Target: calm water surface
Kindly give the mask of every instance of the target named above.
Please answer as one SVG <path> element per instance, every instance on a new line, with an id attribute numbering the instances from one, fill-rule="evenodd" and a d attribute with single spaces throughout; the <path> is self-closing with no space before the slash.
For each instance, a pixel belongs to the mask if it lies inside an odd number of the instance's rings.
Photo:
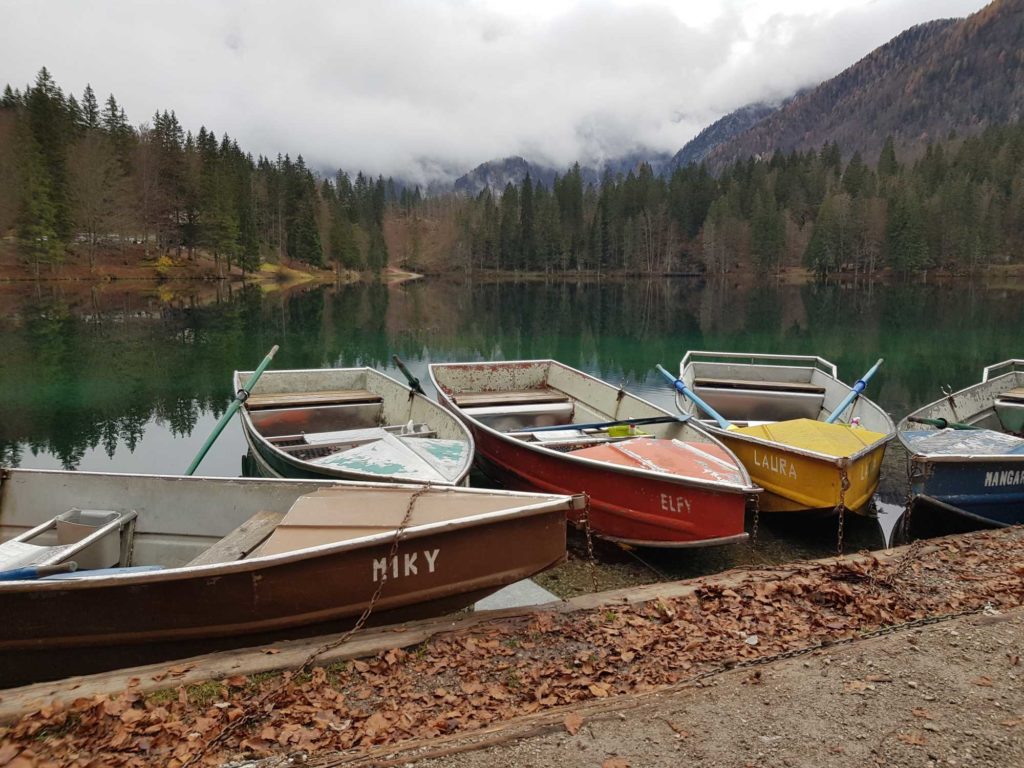
<path id="1" fill-rule="evenodd" d="M 430 362 L 552 357 L 619 385 L 672 409 L 672 395 L 652 369 L 658 361 L 672 371 L 687 348 L 820 355 L 837 364 L 842 378 L 852 382 L 880 356 L 887 360 L 867 392 L 895 417 L 939 396 L 941 387 L 959 388 L 979 380 L 983 366 L 1024 353 L 1024 292 L 970 286 L 897 285 L 868 287 L 739 285 L 678 279 L 600 282 L 460 283 L 426 279 L 397 285 L 363 284 L 266 293 L 257 287 L 200 286 L 190 295 L 128 293 L 111 286 L 73 289 L 61 284 L 5 287 L 0 306 L 0 465 L 128 472 L 177 473 L 185 469 L 232 397 L 231 374 L 235 368 L 252 369 L 274 343 L 281 346 L 274 368 L 370 366 L 402 378 L 390 361 L 398 353 L 430 392 L 426 367 Z M 835 522 L 781 529 L 763 524 L 758 558 L 775 560 L 826 554 L 834 549 Z M 200 466 L 199 475 L 239 476 L 245 441 L 235 419 Z M 732 547 L 690 560 L 698 570 L 749 560 L 748 547 Z M 901 460 L 894 458 L 884 481 L 880 501 L 900 505 L 905 491 Z M 851 525 L 849 548 L 882 546 L 882 533 L 874 520 Z M 667 565 L 661 553 L 655 566 L 676 569 L 677 554 Z"/>

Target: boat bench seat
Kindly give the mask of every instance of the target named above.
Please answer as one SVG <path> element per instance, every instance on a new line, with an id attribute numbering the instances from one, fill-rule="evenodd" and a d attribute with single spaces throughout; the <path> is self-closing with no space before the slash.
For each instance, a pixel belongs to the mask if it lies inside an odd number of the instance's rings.
<path id="1" fill-rule="evenodd" d="M 255 514 L 209 548 L 187 563 L 186 566 L 197 566 L 231 562 L 243 559 L 267 539 L 273 532 L 283 517 L 283 513 L 262 511 Z"/>
<path id="2" fill-rule="evenodd" d="M 708 378 L 695 378 L 693 383 L 695 387 L 730 389 L 750 389 L 766 391 L 803 393 L 824 395 L 826 391 L 825 387 L 804 382 L 787 382 Z"/>
<path id="3" fill-rule="evenodd" d="M 245 404 L 249 410 L 328 405 L 378 403 L 383 401 L 381 396 L 364 389 L 261 394 L 250 395 Z"/>
<path id="4" fill-rule="evenodd" d="M 452 396 L 453 401 L 460 407 L 487 407 L 507 405 L 530 405 L 554 403 L 565 403 L 570 401 L 569 397 L 563 393 L 547 388 L 518 391 L 490 391 L 461 393 Z"/>
<path id="5" fill-rule="evenodd" d="M 1006 391 L 1001 394 L 998 399 L 1003 401 L 1024 403 L 1024 387 L 1018 387 Z"/>

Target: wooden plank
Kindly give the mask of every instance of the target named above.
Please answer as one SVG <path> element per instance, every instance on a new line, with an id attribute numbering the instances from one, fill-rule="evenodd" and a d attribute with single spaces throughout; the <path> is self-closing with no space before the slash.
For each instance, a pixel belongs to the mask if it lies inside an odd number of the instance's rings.
<path id="1" fill-rule="evenodd" d="M 570 398 L 565 394 L 549 389 L 537 389 L 522 391 L 498 391 L 463 393 L 453 396 L 454 401 L 457 405 L 466 407 L 523 404 L 557 403 L 568 402 Z"/>
<path id="2" fill-rule="evenodd" d="M 1024 387 L 1018 387 L 1006 391 L 999 396 L 999 399 L 1015 402 L 1024 402 Z"/>
<path id="3" fill-rule="evenodd" d="M 237 561 L 245 557 L 271 535 L 283 517 L 282 513 L 262 511 L 255 514 L 215 544 L 188 563 L 187 566 L 196 566 Z"/>
<path id="4" fill-rule="evenodd" d="M 246 401 L 246 407 L 251 410 L 274 408 L 345 404 L 374 403 L 383 401 L 381 396 L 364 389 L 304 392 L 261 394 L 251 395 Z"/>
<path id="5" fill-rule="evenodd" d="M 749 389 L 784 392 L 790 391 L 795 392 L 803 392 L 823 395 L 826 391 L 824 387 L 808 383 L 795 382 L 762 381 L 730 379 L 696 378 L 693 386 L 708 388 Z"/>

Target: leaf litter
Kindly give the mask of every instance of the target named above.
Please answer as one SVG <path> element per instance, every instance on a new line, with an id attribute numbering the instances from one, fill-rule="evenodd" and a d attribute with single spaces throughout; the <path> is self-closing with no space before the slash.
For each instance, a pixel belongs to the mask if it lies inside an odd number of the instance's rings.
<path id="1" fill-rule="evenodd" d="M 84 696 L 65 706 L 56 703 L 29 714 L 0 731 L 0 768 L 66 766 L 79 768 L 162 765 L 180 768 L 212 745 L 196 764 L 219 765 L 227 761 L 303 752 L 338 751 L 479 730 L 502 721 L 556 707 L 572 707 L 610 697 L 647 692 L 684 683 L 705 670 L 843 638 L 883 626 L 991 605 L 1003 611 L 1024 604 L 1024 531 L 1010 529 L 951 540 L 908 568 L 869 556 L 850 562 L 800 565 L 783 572 L 748 573 L 726 589 L 707 578 L 687 597 L 564 613 L 545 612 L 484 623 L 465 630 L 438 635 L 411 650 L 391 649 L 372 657 L 312 669 L 305 675 L 240 676 L 169 690 L 167 695 L 144 695 L 133 685 L 119 695 Z M 263 701 L 259 717 L 215 743 L 227 727 Z M 569 710 L 562 723 L 571 735 L 582 727 L 583 717 Z M 880 681 L 849 681 L 847 691 L 865 693 Z M 925 738 L 917 732 L 898 736 L 908 744 L 922 745 Z M 168 668 L 169 683 L 186 666 Z M 262 695 L 280 687 L 273 699 Z M 913 714 L 927 722 L 924 710 Z"/>

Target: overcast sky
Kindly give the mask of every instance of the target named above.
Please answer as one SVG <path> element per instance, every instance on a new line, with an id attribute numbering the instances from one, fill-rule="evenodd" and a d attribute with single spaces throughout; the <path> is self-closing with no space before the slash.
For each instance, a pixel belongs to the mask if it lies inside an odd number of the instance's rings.
<path id="1" fill-rule="evenodd" d="M 353 169 L 419 179 L 438 174 L 459 174 L 486 160 L 517 154 L 562 168 L 577 159 L 591 162 L 642 147 L 673 152 L 716 118 L 751 101 L 777 99 L 833 76 L 909 26 L 938 18 L 969 15 L 986 4 L 980 0 L 391 0 L 293 0 L 289 2 L 5 0 L 0 29 L 0 84 L 25 85 L 44 64 L 64 90 L 79 95 L 90 82 L 102 101 L 112 91 L 135 125 L 150 119 L 155 110 L 174 109 L 186 129 L 210 128 L 234 137 L 253 154 L 302 154 L 312 167 Z"/>

